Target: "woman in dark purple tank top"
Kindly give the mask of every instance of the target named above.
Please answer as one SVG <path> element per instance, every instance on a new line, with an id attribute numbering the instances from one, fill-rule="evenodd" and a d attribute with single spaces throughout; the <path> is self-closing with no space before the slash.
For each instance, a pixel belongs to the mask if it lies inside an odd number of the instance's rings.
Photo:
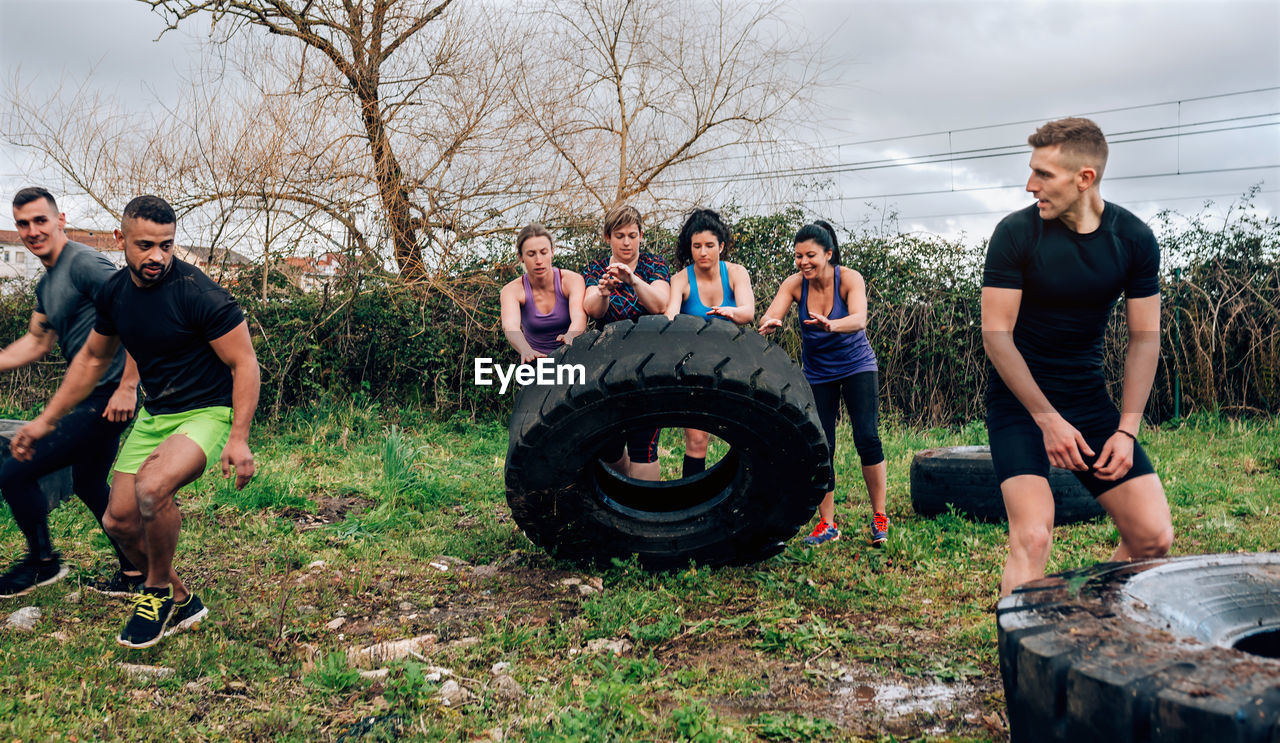
<path id="1" fill-rule="evenodd" d="M 785 279 L 762 319 L 758 331 L 766 336 L 779 328 L 792 303 L 799 304 L 803 371 L 812 391 L 829 449 L 834 454 L 836 420 L 840 398 L 844 398 L 872 507 L 871 543 L 878 547 L 887 540 L 888 520 L 886 514 L 887 469 L 878 434 L 878 376 L 875 355 L 866 336 L 867 306 L 865 283 L 858 272 L 840 265 L 838 241 L 831 226 L 823 220 L 803 227 L 795 237 L 795 261 L 799 272 Z M 809 544 L 823 544 L 840 539 L 834 516 L 834 461 L 828 491 L 819 507 L 820 522 L 805 542 Z"/>
<path id="2" fill-rule="evenodd" d="M 506 284 L 500 294 L 502 328 L 508 341 L 520 355 L 522 363 L 529 363 L 552 352 L 586 329 L 586 315 L 582 308 L 585 285 L 583 277 L 575 272 L 556 268 L 552 265 L 554 244 L 548 229 L 534 222 L 521 230 L 516 241 L 516 252 L 525 269 L 524 275 Z"/>

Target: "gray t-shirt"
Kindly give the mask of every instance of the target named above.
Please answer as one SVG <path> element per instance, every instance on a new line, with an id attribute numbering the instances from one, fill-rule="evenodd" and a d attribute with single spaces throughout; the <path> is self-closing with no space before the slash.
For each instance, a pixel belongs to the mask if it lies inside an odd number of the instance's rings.
<path id="1" fill-rule="evenodd" d="M 37 301 L 36 311 L 47 316 L 50 324 L 58 336 L 59 345 L 68 366 L 83 345 L 96 321 L 95 299 L 108 279 L 118 271 L 105 256 L 85 245 L 70 240 L 62 250 L 57 261 L 38 282 L 35 289 Z M 96 389 L 115 388 L 119 383 L 125 361 L 125 351 L 121 346 Z"/>

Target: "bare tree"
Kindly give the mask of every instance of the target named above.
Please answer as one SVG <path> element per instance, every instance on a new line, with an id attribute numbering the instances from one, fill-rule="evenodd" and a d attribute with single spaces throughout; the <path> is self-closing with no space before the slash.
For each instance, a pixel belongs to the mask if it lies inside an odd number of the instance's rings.
<path id="1" fill-rule="evenodd" d="M 729 154 L 767 157 L 790 139 L 790 131 L 819 81 L 822 67 L 814 52 L 784 24 L 777 2 L 748 3 L 735 0 L 552 0 L 534 13 L 548 29 L 545 39 L 525 47 L 519 100 L 558 158 L 572 172 L 578 192 L 593 207 L 602 209 L 644 194 L 654 200 L 694 201 L 708 196 L 703 177 L 717 170 L 730 171 Z"/>
<path id="2" fill-rule="evenodd" d="M 148 191 L 168 197 L 203 244 L 263 256 L 266 265 L 283 247 L 317 239 L 354 252 L 368 268 L 384 266 L 383 245 L 403 276 L 447 290 L 448 278 L 484 244 L 530 219 L 557 222 L 600 211 L 624 199 L 683 204 L 705 198 L 733 167 L 728 155 L 769 158 L 786 142 L 820 72 L 808 47 L 789 31 L 775 2 L 741 4 L 731 0 L 548 0 L 529 9 L 437 0 L 141 0 L 163 17 L 169 30 L 203 16 L 212 26 L 203 55 L 176 100 L 153 100 L 150 111 L 139 111 L 85 84 L 43 98 L 14 77 L 1 127 L 7 141 L 30 149 L 114 217 L 131 196 Z"/>
<path id="3" fill-rule="evenodd" d="M 346 233 L 335 245 L 352 245 L 362 256 L 373 253 L 353 215 L 364 181 L 349 165 L 352 155 L 334 144 L 331 121 L 321 109 L 301 105 L 295 97 L 270 95 L 252 86 L 223 81 L 217 70 L 198 69 L 175 100 L 157 100 L 158 110 L 149 112 L 126 108 L 120 97 L 91 89 L 87 81 L 74 88 L 59 88 L 43 98 L 15 79 L 7 89 L 3 130 L 6 141 L 33 152 L 38 166 L 51 166 L 64 175 L 66 192 L 86 194 L 108 218 L 118 221 L 123 204 L 138 193 L 156 193 L 170 200 L 181 217 L 184 234 L 214 251 L 248 246 L 251 254 L 262 248 L 266 260 L 271 236 L 295 241 L 303 233 L 331 240 L 335 229 Z M 253 217 L 265 206 L 273 206 L 290 217 L 283 223 L 255 225 Z M 259 62 L 264 58 L 247 44 L 241 57 Z"/>
<path id="4" fill-rule="evenodd" d="M 445 12 L 453 0 L 441 0 L 434 4 L 401 0 L 373 0 L 369 2 L 262 0 L 142 0 L 163 16 L 172 30 L 183 20 L 199 14 L 209 14 L 215 26 L 221 22 L 257 26 L 272 34 L 290 38 L 323 56 L 342 79 L 356 108 L 374 166 L 374 180 L 391 233 L 396 261 L 402 272 L 413 277 L 423 275 L 423 261 L 417 239 L 421 221 L 415 218 L 410 196 L 413 186 L 407 178 L 392 141 L 391 121 L 434 76 L 435 70 L 409 71 L 413 64 L 393 66 L 395 55 Z"/>

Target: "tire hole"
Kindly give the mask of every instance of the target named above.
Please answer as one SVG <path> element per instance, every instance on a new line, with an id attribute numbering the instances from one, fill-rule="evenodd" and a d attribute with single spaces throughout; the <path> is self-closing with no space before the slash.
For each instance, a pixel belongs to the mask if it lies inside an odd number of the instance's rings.
<path id="1" fill-rule="evenodd" d="M 1280 629 L 1270 629 L 1248 635 L 1237 641 L 1233 646 L 1236 650 L 1258 656 L 1270 658 L 1280 658 Z"/>
<path id="2" fill-rule="evenodd" d="M 738 478 L 743 474 L 743 464 L 736 452 L 732 450 L 705 471 L 692 477 L 669 481 L 642 481 L 622 475 L 598 460 L 592 477 L 596 495 L 605 506 L 623 515 L 666 521 L 675 521 L 693 518 L 712 510 L 731 495 Z"/>

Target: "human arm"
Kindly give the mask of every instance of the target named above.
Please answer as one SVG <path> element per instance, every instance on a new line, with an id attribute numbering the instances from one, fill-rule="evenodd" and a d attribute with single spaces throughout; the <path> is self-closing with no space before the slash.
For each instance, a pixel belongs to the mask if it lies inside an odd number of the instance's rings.
<path id="1" fill-rule="evenodd" d="M 1080 453 L 1094 455 L 1082 434 L 1054 409 L 1035 381 L 1023 357 L 1014 344 L 1013 331 L 1021 304 L 1022 290 L 984 286 L 981 295 L 981 321 L 984 349 L 1001 379 L 1028 411 L 1042 432 L 1045 446 L 1051 465 L 1077 471 L 1087 470 Z"/>
<path id="2" fill-rule="evenodd" d="M 728 264 L 730 287 L 734 294 L 735 306 L 721 306 L 713 307 L 709 313 L 729 318 L 736 324 L 742 325 L 749 324 L 754 320 L 755 312 L 755 301 L 749 274 L 744 267 L 738 264 Z"/>
<path id="3" fill-rule="evenodd" d="M 1134 445 L 1158 365 L 1160 344 L 1160 305 L 1159 294 L 1126 301 L 1126 316 L 1129 334 L 1126 352 L 1119 430 L 1109 437 L 1095 463 L 1095 473 L 1099 479 L 1111 481 L 1123 477 L 1132 466 Z"/>
<path id="4" fill-rule="evenodd" d="M 671 291 L 671 285 L 666 279 L 658 278 L 648 281 L 640 277 L 625 264 L 615 262 L 608 266 L 609 275 L 618 283 L 630 286 L 634 292 L 640 305 L 650 314 L 662 314 L 666 310 Z"/>
<path id="5" fill-rule="evenodd" d="M 844 318 L 830 319 L 819 313 L 810 312 L 810 319 L 805 323 L 827 332 L 844 333 L 856 333 L 866 328 L 868 307 L 865 282 L 860 272 L 838 265 L 835 269 L 841 271 L 841 293 L 847 309 L 847 314 Z"/>
<path id="6" fill-rule="evenodd" d="M 42 358 L 52 350 L 57 340 L 57 335 L 46 315 L 39 312 L 33 312 L 29 323 L 28 332 L 0 351 L 0 371 L 7 371 L 23 367 Z"/>
<path id="7" fill-rule="evenodd" d="M 595 319 L 602 318 L 608 311 L 612 291 L 616 283 L 605 271 L 602 263 L 594 262 L 585 267 L 582 275 L 584 280 L 585 288 L 583 300 L 583 309 L 586 315 Z"/>
<path id="8" fill-rule="evenodd" d="M 90 394 L 110 365 L 119 344 L 119 337 L 100 334 L 95 330 L 90 332 L 83 346 L 72 361 L 62 382 L 42 412 L 15 433 L 10 443 L 11 452 L 17 461 L 27 461 L 31 458 L 35 441 L 45 436 L 53 430 L 59 420 Z"/>
<path id="9" fill-rule="evenodd" d="M 769 335 L 782 325 L 782 319 L 790 309 L 790 305 L 797 300 L 796 292 L 800 282 L 800 274 L 794 274 L 783 281 L 765 313 L 761 318 L 758 330 L 762 335 Z"/>
<path id="10" fill-rule="evenodd" d="M 669 286 L 669 296 L 666 308 L 664 314 L 670 320 L 680 313 L 680 308 L 687 295 L 689 288 L 687 272 L 682 270 L 677 272 L 671 279 Z"/>
<path id="11" fill-rule="evenodd" d="M 248 441 L 249 430 L 258 401 L 260 388 L 260 371 L 249 333 L 247 321 L 243 321 L 230 331 L 211 341 L 210 346 L 219 359 L 230 368 L 233 380 L 232 397 L 233 418 L 229 436 L 220 458 L 224 477 L 229 477 L 232 467 L 236 473 L 236 489 L 242 489 L 255 474 L 255 465 Z"/>
<path id="12" fill-rule="evenodd" d="M 585 281 L 581 275 L 572 271 L 561 270 L 561 284 L 569 303 L 570 324 L 565 334 L 557 337 L 565 344 L 571 344 L 574 338 L 586 331 L 587 316 L 583 306 L 585 295 Z"/>
<path id="13" fill-rule="evenodd" d="M 517 279 L 503 287 L 500 293 L 501 325 L 504 335 L 509 343 L 521 357 L 521 363 L 529 363 L 546 355 L 534 350 L 529 344 L 522 331 L 520 313 L 520 299 L 523 293 L 521 280 Z"/>
<path id="14" fill-rule="evenodd" d="M 136 363 L 132 356 L 126 350 L 125 355 L 125 362 L 120 381 L 116 389 L 113 393 L 102 416 L 111 422 L 126 422 L 134 415 L 137 405 L 137 389 L 140 377 Z"/>

